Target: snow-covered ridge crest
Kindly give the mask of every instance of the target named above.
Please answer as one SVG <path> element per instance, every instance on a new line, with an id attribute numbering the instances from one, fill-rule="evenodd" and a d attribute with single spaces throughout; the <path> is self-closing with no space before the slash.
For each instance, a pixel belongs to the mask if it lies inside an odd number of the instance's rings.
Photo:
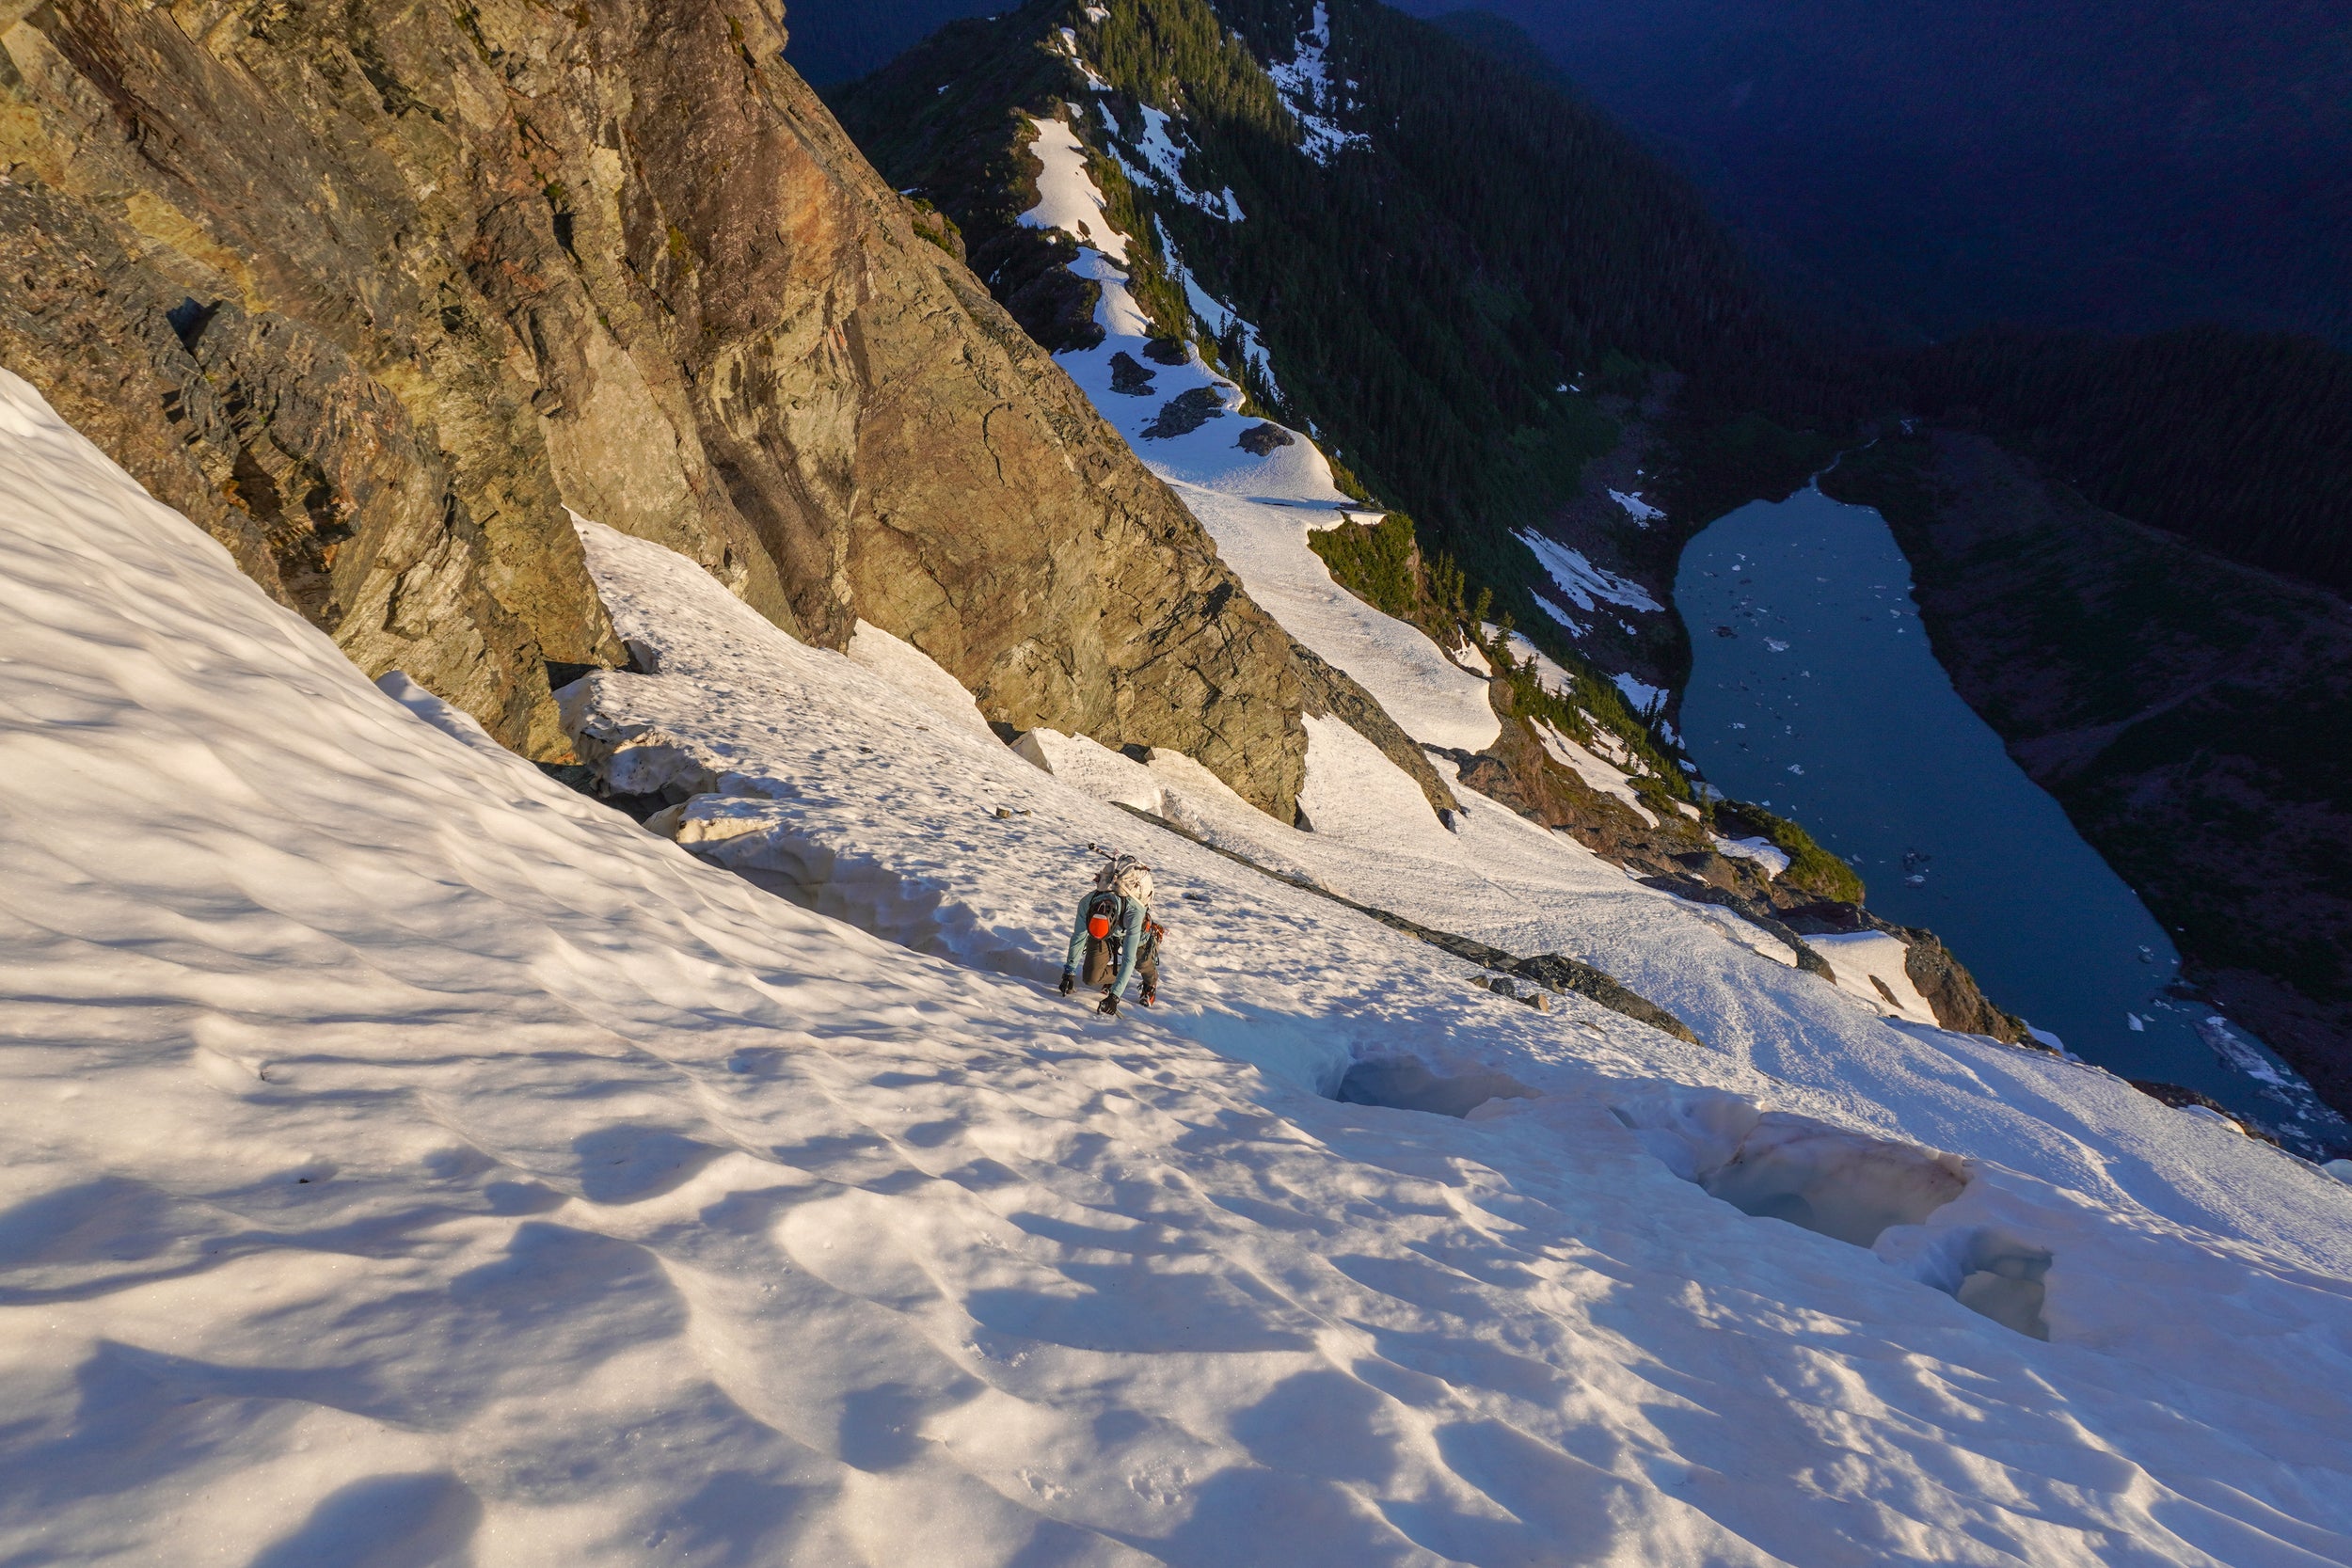
<path id="1" fill-rule="evenodd" d="M 841 656 L 792 643 L 691 562 L 632 539 L 598 582 L 654 654 L 658 674 L 592 676 L 704 764 L 792 787 L 766 801 L 815 854 L 898 875 L 898 920 L 953 900 L 1049 967 L 1093 837 L 1151 846 L 1174 951 L 1168 1009 L 1100 1025 L 1028 979 L 902 946 L 772 896 L 560 786 L 411 684 L 389 697 L 0 372 L 0 1554 L 27 1560 L 331 1562 L 629 1565 L 663 1560 L 953 1563 L 1599 1560 L 1761 1564 L 1919 1559 L 2286 1564 L 2343 1558 L 2351 1543 L 2344 1194 L 2294 1163 L 2070 1064 L 1881 1019 L 1734 949 L 1684 912 L 1499 810 L 1401 842 L 1291 833 L 1301 858 L 1489 939 L 1543 921 L 1702 1023 L 1702 1049 L 1565 996 L 1547 1014 L 1466 985 L 1457 960 L 1089 799 Z M 1463 1117 L 1324 1098 L 1334 1069 L 1406 1058 L 1451 1085 L 1517 1085 Z"/>
<path id="2" fill-rule="evenodd" d="M 1126 261 L 1126 238 L 1109 224 L 1102 194 L 1086 171 L 1086 147 L 1066 119 L 1030 117 L 1034 136 L 1029 148 L 1043 166 L 1038 180 L 1039 201 L 1017 218 L 1024 227 L 1061 230 L 1102 256 L 1123 264 Z"/>
<path id="3" fill-rule="evenodd" d="M 1306 542 L 1311 530 L 1382 515 L 1342 493 L 1323 454 L 1306 436 L 1240 413 L 1247 395 L 1187 343 L 1174 364 L 1154 345 L 1155 328 L 1127 287 L 1131 238 L 1110 229 L 1075 131 L 1064 121 L 1034 119 L 1034 147 L 1043 166 L 1038 203 L 1021 217 L 1025 225 L 1060 229 L 1082 242 L 1073 270 L 1102 286 L 1095 319 L 1105 334 L 1099 346 L 1057 355 L 1057 361 L 1202 524 L 1248 592 L 1294 638 L 1360 683 L 1414 740 L 1476 752 L 1501 733 L 1485 680 L 1462 669 L 1423 632 L 1382 614 L 1338 585 Z M 1234 331 L 1254 347 L 1255 329 L 1198 287 L 1162 234 L 1172 270 L 1184 279 L 1195 313 L 1221 337 Z"/>

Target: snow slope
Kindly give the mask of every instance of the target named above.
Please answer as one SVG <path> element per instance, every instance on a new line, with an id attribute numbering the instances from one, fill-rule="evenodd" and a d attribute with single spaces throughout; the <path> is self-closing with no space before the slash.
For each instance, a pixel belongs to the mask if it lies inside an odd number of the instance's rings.
<path id="1" fill-rule="evenodd" d="M 1085 246 L 1073 270 L 1103 285 L 1096 318 L 1107 335 L 1098 347 L 1055 356 L 1098 408 L 1200 520 L 1248 592 L 1298 641 L 1354 676 L 1413 738 L 1442 747 L 1482 751 L 1501 734 L 1483 677 L 1457 666 L 1426 634 L 1379 613 L 1336 584 L 1307 543 L 1310 531 L 1353 519 L 1376 521 L 1379 515 L 1353 502 L 1335 486 L 1328 462 L 1302 434 L 1259 456 L 1239 445 L 1241 434 L 1266 422 L 1240 414 L 1244 394 L 1188 348 L 1183 366 L 1161 366 L 1144 354 L 1153 328 L 1124 285 L 1127 237 L 1111 230 L 1068 125 L 1035 119 L 1041 201 L 1022 221 L 1068 231 Z M 1195 390 L 1210 394 L 1218 412 L 1184 435 L 1149 436 L 1167 405 Z M 1112 360 L 1122 354 L 1153 374 L 1152 391 L 1140 394 L 1115 390 Z M 1194 286 L 1195 306 L 1222 331 L 1233 318 Z"/>
<path id="2" fill-rule="evenodd" d="M 697 847 L 914 946 L 1043 984 L 1085 863 L 1081 837 L 1144 849 L 1159 867 L 1170 931 L 1169 1004 L 1151 1025 L 1249 1064 L 1295 1093 L 1330 1088 L 1358 1059 L 1401 1053 L 1454 1081 L 1500 1074 L 1541 1098 L 1495 1103 L 1468 1125 L 1497 1134 L 1481 1162 L 1523 1193 L 1574 1148 L 1581 1180 L 1629 1119 L 1638 1124 L 1621 1157 L 1658 1161 L 1656 1172 L 1776 1169 L 1771 1159 L 1729 1160 L 1753 1104 L 1964 1154 L 1965 1196 L 1879 1238 L 1878 1256 L 1769 1225 L 1671 1251 L 1677 1290 L 1689 1271 L 1738 1277 L 1797 1244 L 1806 1312 L 1844 1313 L 1836 1292 L 1898 1277 L 1914 1292 L 1868 1325 L 1869 1352 L 1839 1340 L 1839 1373 L 1951 1443 L 1921 1385 L 1901 1398 L 1843 1358 L 1927 1355 L 1937 1388 L 1957 1378 L 2001 1406 L 1994 1426 L 2025 1418 L 2022 1367 L 1994 1372 L 1937 1337 L 1933 1282 L 1981 1297 L 1997 1271 L 1963 1266 L 1983 1255 L 2043 1272 L 2041 1315 L 2058 1346 L 2098 1347 L 2096 1365 L 2030 1374 L 2058 1380 L 2043 1418 L 2118 1397 L 2248 1418 L 2250 1389 L 2282 1406 L 2256 1418 L 2267 1454 L 2304 1454 L 2332 1417 L 2302 1382 L 2316 1367 L 2343 1376 L 2346 1196 L 2308 1166 L 2170 1112 L 2098 1072 L 1983 1041 L 1880 1022 L 1852 998 L 1729 942 L 1709 915 L 1634 886 L 1567 842 L 1481 803 L 1458 838 L 1406 807 L 1409 784 L 1344 726 L 1312 726 L 1310 778 L 1330 784 L 1331 816 L 1311 787 L 1309 835 L 1098 748 L 1084 769 L 1051 749 L 1052 780 L 1005 752 L 894 757 L 889 697 L 841 688 L 833 658 L 777 635 L 677 557 L 602 530 L 590 531 L 591 559 L 624 635 L 662 646 L 661 676 L 599 675 L 566 698 L 592 738 L 600 731 L 632 788 L 663 780 L 703 789 L 688 812 L 719 827 Z M 1405 913 L 1518 947 L 1579 950 L 1677 1008 L 1715 1047 L 1692 1049 L 1573 1002 L 1545 1016 L 1463 989 L 1464 968 L 1208 854 L 1065 792 L 1071 783 L 1139 802 L 1156 788 L 1166 813 L 1216 842 Z M 1825 1213 L 1853 1164 L 1879 1158 L 1847 1133 L 1806 1132 L 1834 1152 L 1792 1161 Z M 2226 1325 L 2210 1318 L 2220 1276 L 2269 1298 Z M 2293 1483 L 2324 1496 L 2346 1458 L 2340 1435 L 2320 1438 L 2321 1471 Z M 2243 1336 L 2271 1310 L 2288 1338 L 2249 1357 Z M 1787 1561 L 1834 1560 L 1819 1520 Z M 1774 1276 L 1770 1304 L 1742 1306 L 1781 1323 L 1792 1282 Z M 1758 1445 L 1798 1444 L 1787 1411 Z M 2150 1418 L 2113 1408 L 2115 1440 Z M 1811 1274 L 1842 1262 L 1875 1264 L 1882 1275 Z M 2014 1332 L 1960 1328 L 2013 1353 Z M 2106 1539 L 2084 1551 L 2103 1560 L 2135 1560 Z M 1814 1351 L 1791 1344 L 1790 1387 Z M 2022 1552 L 2039 1561 L 2064 1530 Z M 1692 1353 L 1670 1327 L 1670 1361 Z"/>
<path id="3" fill-rule="evenodd" d="M 678 556 L 594 527 L 584 530 L 613 618 L 655 673 L 595 674 L 564 693 L 571 721 L 634 782 L 707 785 L 681 817 L 763 824 L 699 846 L 762 850 L 777 897 L 555 784 L 398 676 L 381 691 L 0 372 L 0 935 L 7 1143 L 0 1176 L 0 1560 L 295 1564 L 1779 1562 L 2317 1563 L 2352 1554 L 2352 1190 L 2083 1067 L 1879 1018 L 1517 817 L 1476 800 L 1458 838 L 1426 820 L 1372 840 L 1377 812 L 1308 835 L 1246 814 L 1172 760 L 1145 765 L 1215 832 L 1282 846 L 1325 882 L 1508 946 L 1580 950 L 1698 1025 L 1695 1047 L 1566 996 L 1544 1013 L 1468 986 L 1458 959 L 1126 815 L 942 715 L 920 672 L 803 647 Z M 1092 838 L 1143 849 L 1160 869 L 1172 1006 L 1104 1023 L 1043 987 Z M 1326 1099 L 1363 1057 L 1387 1062 L 1391 1100 L 1417 1071 L 1500 1092 L 1466 1118 Z M 1386 761 L 1341 725 L 1314 726 L 1310 785 L 1379 791 Z"/>
<path id="4" fill-rule="evenodd" d="M 1044 166 L 1039 180 L 1040 202 L 1017 218 L 1025 227 L 1062 230 L 1115 261 L 1125 261 L 1125 239 L 1108 223 L 1101 195 L 1086 173 L 1084 148 L 1068 123 L 1062 120 L 1030 117 L 1033 137 L 1029 148 Z"/>

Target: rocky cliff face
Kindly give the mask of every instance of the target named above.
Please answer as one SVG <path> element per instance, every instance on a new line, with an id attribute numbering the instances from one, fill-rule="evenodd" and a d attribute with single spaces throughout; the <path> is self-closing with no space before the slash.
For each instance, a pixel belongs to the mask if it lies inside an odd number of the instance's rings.
<path id="1" fill-rule="evenodd" d="M 220 539 L 261 583 L 333 635 L 370 673 L 399 666 L 532 755 L 561 755 L 547 665 L 618 663 L 564 507 L 689 554 L 774 622 L 837 647 L 861 617 L 917 644 L 972 689 L 992 719 L 1188 752 L 1285 819 L 1304 771 L 1300 673 L 1293 643 L 1242 592 L 1190 516 L 850 146 L 780 55 L 782 23 L 767 9 L 636 0 L 561 11 L 503 0 L 465 8 L 199 0 L 174 5 L 0 2 L 0 356 L 153 492 Z"/>

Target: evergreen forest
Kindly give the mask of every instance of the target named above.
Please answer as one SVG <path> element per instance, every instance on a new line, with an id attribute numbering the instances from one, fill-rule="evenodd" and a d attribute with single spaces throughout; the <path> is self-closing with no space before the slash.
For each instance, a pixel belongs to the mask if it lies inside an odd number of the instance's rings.
<path id="1" fill-rule="evenodd" d="M 962 230 L 977 272 L 1028 326 L 1057 332 L 1010 258 L 1043 243 L 1006 232 L 1034 198 L 1033 175 L 1019 171 L 1024 116 L 1073 106 L 1137 169 L 1145 106 L 1171 115 L 1188 186 L 1221 199 L 1196 205 L 1106 159 L 1093 171 L 1123 227 L 1140 235 L 1137 294 L 1167 318 L 1184 316 L 1180 274 L 1256 327 L 1279 372 L 1279 385 L 1215 333 L 1178 318 L 1269 413 L 1310 430 L 1367 495 L 1418 517 L 1433 551 L 1454 556 L 1524 622 L 1539 621 L 1522 585 L 1538 575 L 1509 533 L 1541 519 L 1618 435 L 1613 418 L 1667 385 L 1694 450 L 1753 458 L 1759 420 L 1776 455 L 1806 426 L 1824 433 L 1794 443 L 1807 458 L 1867 409 L 1857 367 L 1821 356 L 1786 324 L 1694 189 L 1602 114 L 1546 81 L 1371 0 L 1331 4 L 1327 115 L 1351 139 L 1321 158 L 1301 152 L 1301 132 L 1260 62 L 1294 57 L 1313 8 L 1293 0 L 1127 0 L 1093 14 L 1063 0 L 1036 0 L 1006 19 L 952 25 L 882 71 L 827 93 L 845 124 L 892 182 L 937 201 Z M 1056 44 L 1065 26 L 1110 87 L 1094 92 Z M 1707 439 L 1740 424 L 1747 439 Z M 1245 217 L 1222 215 L 1226 190 Z"/>
<path id="2" fill-rule="evenodd" d="M 2233 559 L 2352 594 L 2352 356 L 2312 339 L 2204 325 L 2132 339 L 1986 328 L 1897 360 L 1920 412 L 1937 420 L 1975 424 L 2036 457 L 2051 474 L 2106 510 L 2171 531 Z"/>

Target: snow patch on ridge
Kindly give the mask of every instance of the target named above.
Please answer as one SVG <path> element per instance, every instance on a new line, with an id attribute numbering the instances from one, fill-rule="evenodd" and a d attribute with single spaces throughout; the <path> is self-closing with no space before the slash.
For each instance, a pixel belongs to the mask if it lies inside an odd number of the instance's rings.
<path id="1" fill-rule="evenodd" d="M 1582 553 L 1530 530 L 1514 534 L 1536 558 L 1559 590 L 1581 609 L 1592 611 L 1601 601 L 1641 610 L 1657 611 L 1662 608 L 1638 582 L 1594 566 Z"/>
<path id="2" fill-rule="evenodd" d="M 1769 840 L 1760 836 L 1735 840 L 1715 836 L 1711 840 L 1718 852 L 1729 857 L 1747 859 L 1761 865 L 1769 877 L 1776 878 L 1785 873 L 1792 863 L 1790 857 Z"/>
<path id="3" fill-rule="evenodd" d="M 1123 264 L 1126 261 L 1126 238 L 1109 224 L 1103 197 L 1087 171 L 1084 146 L 1067 122 L 1029 116 L 1034 137 L 1029 148 L 1044 166 L 1038 178 L 1039 202 L 1017 218 L 1022 226 L 1063 231 L 1099 253 Z"/>
<path id="4" fill-rule="evenodd" d="M 1290 635 L 1361 684 L 1411 738 L 1433 745 L 1478 752 L 1502 733 L 1483 678 L 1465 670 L 1418 628 L 1386 616 L 1340 587 L 1306 542 L 1310 531 L 1353 520 L 1376 521 L 1382 514 L 1359 506 L 1336 487 L 1327 460 L 1303 434 L 1260 456 L 1239 446 L 1238 436 L 1257 421 L 1240 416 L 1246 397 L 1240 386 L 1212 371 L 1190 346 L 1181 366 L 1162 366 L 1144 352 L 1155 330 L 1126 285 L 1127 237 L 1109 229 L 1099 191 L 1086 173 L 1083 146 L 1061 121 L 1033 119 L 1038 154 L 1046 164 L 1039 203 L 1022 221 L 1089 238 L 1072 270 L 1101 284 L 1096 318 L 1105 334 L 1102 344 L 1056 357 L 1150 467 L 1173 486 L 1252 596 Z M 1196 318 L 1220 340 L 1239 337 L 1242 356 L 1277 396 L 1279 386 L 1255 326 L 1199 286 L 1163 229 L 1157 236 Z M 1187 434 L 1146 436 L 1175 399 L 1198 391 L 1213 396 L 1215 413 Z M 1121 354 L 1151 368 L 1151 391 L 1141 397 L 1114 390 L 1113 358 Z M 1173 142 L 1168 143 L 1165 177 L 1181 184 Z M 1149 125 L 1165 141 L 1165 115 Z"/>
<path id="5" fill-rule="evenodd" d="M 1213 371 L 1190 346 L 1182 366 L 1161 366 L 1145 353 L 1153 329 L 1128 288 L 1125 274 L 1084 250 L 1077 264 L 1104 286 L 1095 319 L 1106 334 L 1096 348 L 1061 353 L 1056 359 L 1152 470 L 1168 483 L 1207 532 L 1249 594 L 1291 636 L 1361 684 L 1411 738 L 1438 746 L 1481 751 L 1502 733 L 1484 679 L 1461 668 L 1422 630 L 1381 613 L 1332 581 L 1327 565 L 1308 546 L 1309 532 L 1353 520 L 1376 521 L 1383 514 L 1356 502 L 1337 488 L 1328 460 L 1303 433 L 1259 456 L 1239 445 L 1239 435 L 1261 421 L 1240 414 L 1246 397 L 1240 386 Z M 1220 336 L 1239 326 L 1248 354 L 1271 384 L 1272 372 L 1250 325 L 1198 287 L 1170 247 L 1168 253 L 1200 319 Z M 1186 434 L 1146 437 L 1161 411 L 1180 397 L 1205 390 L 1220 411 Z M 1151 369 L 1152 391 L 1141 397 L 1114 391 L 1113 357 L 1122 353 Z"/>
<path id="6" fill-rule="evenodd" d="M 1091 90 L 1098 93 L 1105 93 L 1111 90 L 1109 83 L 1103 78 L 1084 55 L 1074 29 L 1064 25 L 1057 31 L 1061 51 L 1081 71 Z M 1090 8 L 1088 13 L 1090 20 L 1098 22 L 1107 17 L 1107 11 L 1098 18 Z"/>
<path id="7" fill-rule="evenodd" d="M 1317 0 L 1309 29 L 1296 40 L 1293 60 L 1269 66 L 1266 71 L 1302 131 L 1301 151 L 1319 164 L 1327 165 L 1342 151 L 1352 146 L 1370 146 L 1368 135 L 1344 131 L 1331 116 L 1340 105 L 1330 79 L 1327 57 L 1330 43 L 1328 6 L 1322 0 Z"/>

